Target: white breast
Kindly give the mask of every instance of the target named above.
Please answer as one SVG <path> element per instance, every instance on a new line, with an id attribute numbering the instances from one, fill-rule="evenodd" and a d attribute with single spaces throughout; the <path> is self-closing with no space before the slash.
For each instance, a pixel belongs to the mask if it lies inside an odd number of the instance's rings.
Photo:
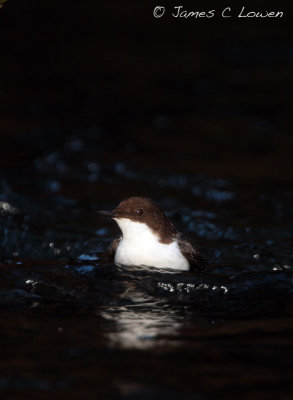
<path id="1" fill-rule="evenodd" d="M 138 266 L 142 265 L 151 266 L 159 268 L 169 268 L 185 270 L 189 270 L 189 262 L 182 254 L 176 241 L 169 244 L 160 243 L 158 238 L 146 224 L 132 221 L 130 219 L 122 218 L 116 219 L 116 221 L 122 232 L 123 236 L 117 248 L 115 256 L 115 263 L 125 265 L 133 265 Z"/>

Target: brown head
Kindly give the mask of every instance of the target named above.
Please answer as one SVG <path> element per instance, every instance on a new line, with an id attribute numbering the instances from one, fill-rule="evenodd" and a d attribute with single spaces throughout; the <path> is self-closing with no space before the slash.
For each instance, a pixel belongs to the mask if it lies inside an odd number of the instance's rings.
<path id="1" fill-rule="evenodd" d="M 98 212 L 102 215 L 109 216 L 116 219 L 123 218 L 127 218 L 133 221 L 147 224 L 152 231 L 159 237 L 160 242 L 167 244 L 172 242 L 176 231 L 174 226 L 170 220 L 166 216 L 160 207 L 154 202 L 150 199 L 142 197 L 131 197 L 127 199 L 120 202 L 120 203 L 112 212 L 102 211 Z"/>

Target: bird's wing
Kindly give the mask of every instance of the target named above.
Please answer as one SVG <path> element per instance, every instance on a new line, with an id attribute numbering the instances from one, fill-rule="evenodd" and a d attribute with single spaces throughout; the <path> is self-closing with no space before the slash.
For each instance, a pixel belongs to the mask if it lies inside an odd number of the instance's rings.
<path id="1" fill-rule="evenodd" d="M 196 270 L 201 272 L 205 271 L 207 263 L 206 262 L 199 251 L 194 247 L 188 239 L 184 237 L 184 235 L 178 232 L 176 235 L 176 240 L 180 249 L 180 250 L 184 256 L 189 262 L 190 264 L 191 270 Z"/>
<path id="2" fill-rule="evenodd" d="M 115 255 L 115 253 L 119 244 L 120 240 L 122 239 L 122 235 L 118 236 L 120 237 L 115 238 L 111 244 L 110 244 L 108 252 L 109 257 L 114 257 Z"/>

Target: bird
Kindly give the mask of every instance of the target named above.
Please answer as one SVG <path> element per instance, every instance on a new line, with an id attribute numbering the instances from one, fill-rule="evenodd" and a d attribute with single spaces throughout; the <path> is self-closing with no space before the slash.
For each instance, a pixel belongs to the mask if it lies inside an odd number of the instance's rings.
<path id="1" fill-rule="evenodd" d="M 98 214 L 112 218 L 118 225 L 122 233 L 118 238 L 114 239 L 109 248 L 109 256 L 114 258 L 114 263 L 119 265 L 130 266 L 148 266 L 148 267 L 176 269 L 185 271 L 192 270 L 203 271 L 205 268 L 205 261 L 200 253 L 182 233 L 178 232 L 173 224 L 160 207 L 151 199 L 144 197 L 130 197 L 120 202 L 118 206 L 112 211 L 98 211 Z"/>

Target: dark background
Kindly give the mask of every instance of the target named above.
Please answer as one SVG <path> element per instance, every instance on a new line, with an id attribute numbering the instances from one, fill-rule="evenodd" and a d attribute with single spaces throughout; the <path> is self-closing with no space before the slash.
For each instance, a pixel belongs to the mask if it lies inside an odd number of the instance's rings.
<path id="1" fill-rule="evenodd" d="M 290 2 L 233 2 L 233 11 L 236 15 L 244 4 L 247 10 L 280 10 L 284 12 L 283 18 L 259 19 L 219 18 L 220 10 L 229 5 L 225 2 L 182 3 L 187 10 L 205 10 L 216 9 L 218 15 L 213 19 L 170 18 L 171 4 L 166 5 L 166 15 L 160 19 L 155 19 L 152 14 L 156 2 L 141 2 L 125 1 L 108 3 L 103 1 L 34 1 L 10 0 L 0 11 L 1 67 L 1 121 L 1 165 L 5 168 L 16 167 L 22 169 L 34 158 L 44 129 L 58 129 L 61 136 L 66 131 L 95 126 L 102 127 L 112 142 L 109 152 L 120 160 L 129 160 L 143 168 L 170 168 L 186 172 L 203 172 L 221 176 L 285 180 L 292 179 L 291 159 L 292 99 L 292 15 Z M 14 137 L 22 138 L 22 146 L 15 144 Z M 124 147 L 129 141 L 132 145 L 132 151 Z"/>

